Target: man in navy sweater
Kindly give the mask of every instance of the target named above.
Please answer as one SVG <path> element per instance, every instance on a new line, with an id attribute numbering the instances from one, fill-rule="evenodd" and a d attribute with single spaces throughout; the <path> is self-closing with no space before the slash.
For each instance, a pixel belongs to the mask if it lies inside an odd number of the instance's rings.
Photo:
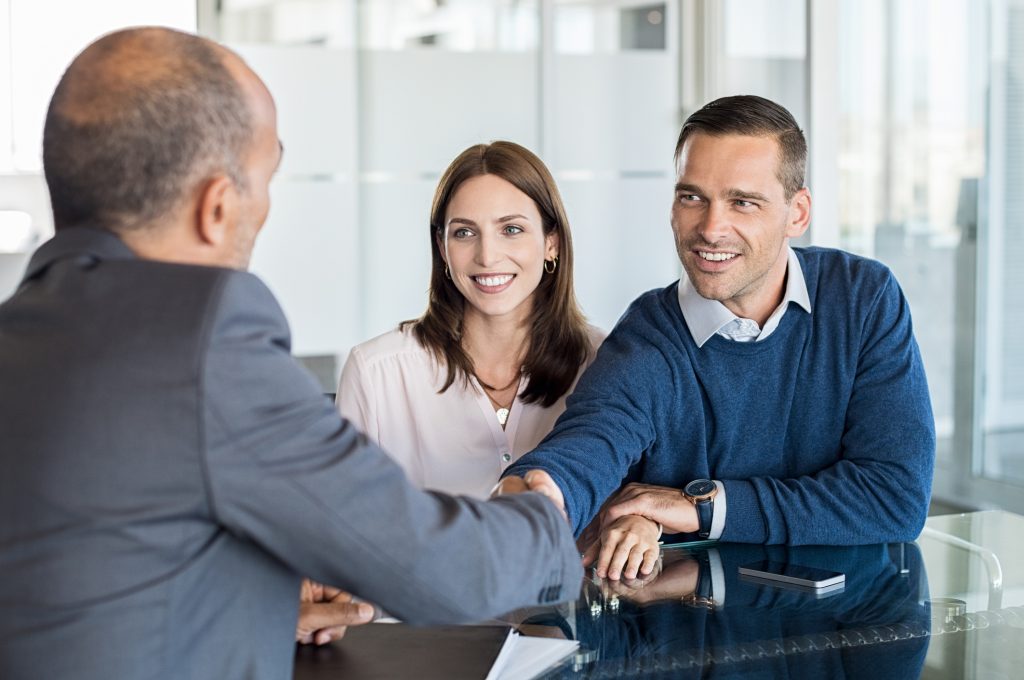
<path id="1" fill-rule="evenodd" d="M 693 114 L 684 124 L 675 150 L 677 176 L 670 220 L 685 276 L 666 288 L 645 293 L 630 306 L 579 383 L 555 429 L 536 449 L 509 468 L 501 485 L 525 482 L 563 506 L 578 536 L 596 515 L 600 536 L 587 557 L 597 561 L 599 575 L 615 578 L 651 572 L 658 554 L 656 542 L 660 531 L 735 542 L 844 545 L 914 540 L 923 525 L 929 500 L 935 449 L 934 424 L 921 356 L 913 335 L 909 307 L 892 273 L 883 264 L 838 250 L 790 247 L 789 240 L 805 233 L 811 217 L 811 197 L 805 185 L 806 141 L 791 114 L 778 104 L 752 95 L 717 99 Z"/>

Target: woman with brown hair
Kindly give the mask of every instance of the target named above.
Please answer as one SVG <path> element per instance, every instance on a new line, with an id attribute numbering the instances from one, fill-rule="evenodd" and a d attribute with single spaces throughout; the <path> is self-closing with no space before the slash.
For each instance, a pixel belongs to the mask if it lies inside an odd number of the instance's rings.
<path id="1" fill-rule="evenodd" d="M 432 269 L 427 311 L 418 319 L 401 323 L 397 329 L 354 347 L 344 367 L 337 396 L 340 412 L 384 448 L 420 487 L 486 498 L 505 467 L 536 446 L 552 428 L 580 374 L 588 366 L 605 334 L 585 322 L 574 294 L 572 241 L 564 208 L 552 175 L 536 155 L 515 143 L 502 141 L 472 146 L 457 157 L 443 174 L 433 200 L 430 222 Z M 322 644 L 343 635 L 345 625 L 367 620 L 348 613 L 350 594 L 306 581 L 297 640 Z M 615 556 L 619 571 L 631 554 L 657 550 L 660 527 L 643 517 L 620 518 L 631 538 Z M 584 564 L 597 557 L 595 542 Z"/>
<path id="2" fill-rule="evenodd" d="M 565 399 L 601 341 L 604 333 L 586 323 L 575 298 L 573 283 L 573 253 L 568 221 L 554 179 L 537 156 L 518 144 L 501 141 L 469 147 L 454 160 L 442 176 L 433 201 L 430 222 L 432 265 L 428 307 L 423 316 L 354 348 L 344 366 L 338 392 L 339 411 L 395 457 L 413 481 L 422 487 L 486 498 L 504 468 L 541 442 L 565 407 Z"/>

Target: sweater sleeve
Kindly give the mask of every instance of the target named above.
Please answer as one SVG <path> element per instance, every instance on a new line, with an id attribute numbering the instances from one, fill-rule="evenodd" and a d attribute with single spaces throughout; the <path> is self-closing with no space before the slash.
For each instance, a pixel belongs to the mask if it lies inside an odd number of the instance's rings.
<path id="1" fill-rule="evenodd" d="M 935 453 L 934 422 L 922 359 L 913 334 L 909 305 L 890 272 L 872 303 L 862 330 L 855 376 L 846 414 L 838 461 L 814 474 L 790 479 L 763 478 L 723 480 L 730 504 L 722 541 L 803 544 L 861 544 L 915 540 L 927 515 Z"/>
<path id="2" fill-rule="evenodd" d="M 630 469 L 650 446 L 656 437 L 655 414 L 666 410 L 657 404 L 675 394 L 675 390 L 665 388 L 664 383 L 672 373 L 663 351 L 672 344 L 657 336 L 653 325 L 645 322 L 642 310 L 627 313 L 600 347 L 593 362 L 580 378 L 575 391 L 567 398 L 567 408 L 551 432 L 537 448 L 506 469 L 502 476 L 523 475 L 533 468 L 546 471 L 564 493 L 567 515 L 577 535 L 585 528 L 607 498 L 619 488 Z"/>

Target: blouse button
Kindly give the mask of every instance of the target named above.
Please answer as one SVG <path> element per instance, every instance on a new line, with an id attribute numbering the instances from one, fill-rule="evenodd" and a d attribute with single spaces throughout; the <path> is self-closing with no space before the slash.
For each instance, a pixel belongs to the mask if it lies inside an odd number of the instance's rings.
<path id="1" fill-rule="evenodd" d="M 502 460 L 506 462 L 508 462 L 512 459 L 510 453 L 506 452 L 502 454 Z"/>

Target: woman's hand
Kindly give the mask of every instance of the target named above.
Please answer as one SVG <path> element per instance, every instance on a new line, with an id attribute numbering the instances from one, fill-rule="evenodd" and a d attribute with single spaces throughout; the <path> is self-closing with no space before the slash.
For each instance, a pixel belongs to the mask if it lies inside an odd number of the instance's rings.
<path id="1" fill-rule="evenodd" d="M 657 523 L 644 517 L 636 515 L 628 515 L 612 520 L 601 528 L 599 539 L 591 543 L 584 553 L 583 564 L 586 568 L 594 563 L 598 577 L 616 580 L 622 577 L 630 579 L 649 575 L 654 571 L 660 552 L 660 543 L 661 528 Z"/>

